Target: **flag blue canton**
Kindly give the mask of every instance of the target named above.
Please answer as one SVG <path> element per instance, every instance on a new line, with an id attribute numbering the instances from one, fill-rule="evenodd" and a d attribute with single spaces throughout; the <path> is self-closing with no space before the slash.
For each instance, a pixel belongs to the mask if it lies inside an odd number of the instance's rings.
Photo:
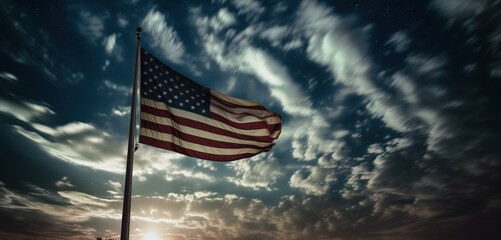
<path id="1" fill-rule="evenodd" d="M 147 98 L 156 101 L 165 103 L 170 107 L 179 109 L 210 117 L 210 91 L 209 89 L 194 82 L 184 76 L 163 63 L 143 49 L 141 49 L 141 67 L 142 71 L 141 76 L 141 97 Z"/>

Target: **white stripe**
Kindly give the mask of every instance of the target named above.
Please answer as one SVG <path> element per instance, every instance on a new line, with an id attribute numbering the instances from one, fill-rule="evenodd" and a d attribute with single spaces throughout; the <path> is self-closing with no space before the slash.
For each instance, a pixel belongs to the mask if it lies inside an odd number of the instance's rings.
<path id="1" fill-rule="evenodd" d="M 211 111 L 220 115 L 232 121 L 237 122 L 265 122 L 270 125 L 280 123 L 281 119 L 274 113 L 269 111 L 263 110 L 252 109 L 240 108 L 228 107 L 214 99 L 211 99 Z M 247 116 L 242 117 L 243 113 Z"/>
<path id="2" fill-rule="evenodd" d="M 157 102 L 146 98 L 141 98 L 141 104 L 144 104 L 148 106 L 162 110 L 168 111 L 174 115 L 179 117 L 183 117 L 192 120 L 202 123 L 210 125 L 214 127 L 226 130 L 240 134 L 244 135 L 253 136 L 270 136 L 270 132 L 266 129 L 258 129 L 248 130 L 236 128 L 224 123 L 198 114 L 183 110 L 175 108 L 168 107 L 165 103 L 161 102 Z"/>
<path id="3" fill-rule="evenodd" d="M 229 137 L 225 135 L 221 135 L 213 133 L 183 125 L 179 123 L 175 122 L 171 119 L 157 116 L 147 113 L 142 112 L 141 115 L 141 119 L 145 120 L 162 125 L 169 126 L 173 127 L 179 131 L 184 133 L 208 139 L 211 139 L 223 142 L 253 145 L 261 147 L 267 146 L 271 143 L 246 140 L 239 139 L 237 138 Z"/>
<path id="4" fill-rule="evenodd" d="M 213 95 L 228 102 L 239 105 L 246 106 L 260 106 L 259 104 L 250 101 L 232 97 L 228 96 L 211 89 L 210 92 Z"/>
<path id="5" fill-rule="evenodd" d="M 260 118 L 255 116 L 242 114 L 238 114 L 226 111 L 217 106 L 211 104 L 210 108 L 211 112 L 212 112 L 221 116 L 230 121 L 238 124 L 239 123 L 257 123 L 261 122 L 266 124 L 268 125 L 272 125 L 281 122 L 280 118 L 277 115 L 264 118 Z"/>
<path id="6" fill-rule="evenodd" d="M 198 144 L 182 140 L 170 134 L 162 133 L 151 130 L 145 128 L 141 128 L 141 133 L 140 135 L 148 137 L 167 142 L 169 142 L 184 148 L 204 153 L 222 155 L 234 155 L 250 153 L 257 153 L 263 150 L 261 149 L 245 148 L 235 149 L 231 149 L 212 147 Z"/>

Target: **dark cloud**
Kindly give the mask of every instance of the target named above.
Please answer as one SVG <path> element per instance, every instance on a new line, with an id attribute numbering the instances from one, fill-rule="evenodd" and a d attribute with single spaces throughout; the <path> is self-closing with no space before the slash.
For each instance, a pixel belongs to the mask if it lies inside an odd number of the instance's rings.
<path id="1" fill-rule="evenodd" d="M 175 63 L 209 87 L 222 87 L 229 94 L 258 101 L 283 115 L 283 132 L 273 151 L 250 159 L 228 163 L 207 162 L 141 145 L 135 155 L 131 235 L 137 239 L 154 234 L 171 239 L 493 239 L 499 236 L 501 168 L 501 127 L 499 66 L 501 37 L 499 1 L 450 1 L 435 0 L 418 4 L 375 5 L 361 2 L 304 1 L 292 4 L 251 1 L 216 1 L 199 5 L 135 2 L 119 7 L 112 3 L 88 3 L 70 6 L 53 4 L 40 8 L 11 3 L 1 10 L 1 25 L 13 33 L 0 41 L 3 45 L 0 75 L 7 88 L 0 90 L 1 131 L 6 148 L 0 178 L 0 238 L 55 239 L 117 237 L 119 231 L 128 109 L 133 60 L 134 32 L 124 28 L 141 22 L 144 26 L 143 45 L 157 49 L 166 62 Z M 65 18 L 72 14 L 71 28 L 53 21 L 49 13 Z M 392 13 L 393 8 L 409 14 L 408 19 L 402 19 L 402 13 Z M 46 87 L 48 81 L 59 90 Z"/>

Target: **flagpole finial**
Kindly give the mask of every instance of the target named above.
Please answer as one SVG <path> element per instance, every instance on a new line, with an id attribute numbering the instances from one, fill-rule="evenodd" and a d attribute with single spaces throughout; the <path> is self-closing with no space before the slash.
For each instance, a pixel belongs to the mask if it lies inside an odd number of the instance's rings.
<path id="1" fill-rule="evenodd" d="M 140 41 L 141 37 L 140 35 L 142 30 L 141 27 L 137 27 L 136 30 L 136 37 L 138 41 L 139 39 Z"/>

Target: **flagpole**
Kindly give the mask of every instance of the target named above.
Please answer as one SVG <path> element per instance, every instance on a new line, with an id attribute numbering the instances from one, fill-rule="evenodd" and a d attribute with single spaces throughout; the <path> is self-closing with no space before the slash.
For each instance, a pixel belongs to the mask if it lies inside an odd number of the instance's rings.
<path id="1" fill-rule="evenodd" d="M 134 146 L 135 131 L 136 125 L 136 103 L 137 87 L 140 77 L 140 38 L 141 28 L 137 26 L 136 33 L 136 37 L 137 41 L 136 48 L 135 69 L 133 85 L 132 97 L 132 101 L 130 115 L 130 119 L 129 134 L 128 143 L 127 162 L 126 169 L 125 186 L 123 202 L 123 207 L 121 227 L 121 240 L 128 240 L 129 238 L 130 221 L 131 199 L 132 175 L 133 175 L 133 157 L 135 149 Z"/>

